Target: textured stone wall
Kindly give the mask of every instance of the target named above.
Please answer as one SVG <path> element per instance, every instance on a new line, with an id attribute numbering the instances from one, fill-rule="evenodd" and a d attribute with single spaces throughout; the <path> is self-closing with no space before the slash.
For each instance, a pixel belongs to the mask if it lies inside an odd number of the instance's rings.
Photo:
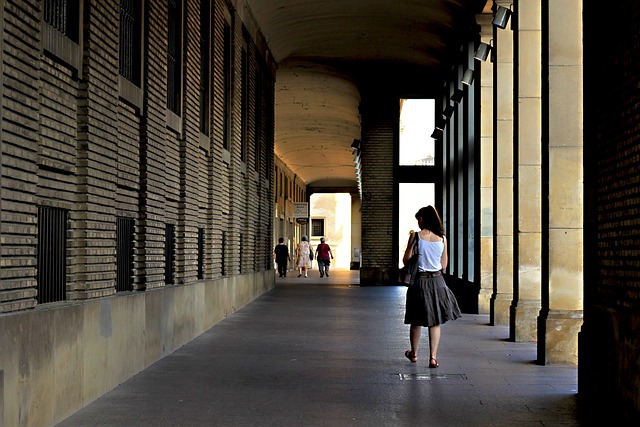
<path id="1" fill-rule="evenodd" d="M 275 285 L 272 266 L 274 97 L 275 66 L 253 18 L 228 7 L 224 0 L 214 1 L 209 135 L 200 133 L 200 0 L 184 0 L 182 90 L 180 114 L 174 116 L 167 111 L 167 1 L 145 1 L 146 25 L 143 58 L 143 80 L 138 101 L 128 95 L 119 72 L 120 13 L 118 1 L 84 0 L 80 37 L 76 44 L 42 21 L 43 1 L 5 0 L 0 9 L 2 63 L 1 104 L 0 351 L 0 425 L 52 425 L 214 325 Z M 38 300 L 39 253 L 53 250 L 40 239 L 38 211 L 42 206 L 66 211 L 65 257 L 63 298 L 51 304 Z M 117 219 L 134 220 L 132 292 L 116 292 L 117 254 Z M 224 121 L 223 37 L 225 21 L 231 24 L 233 40 L 231 130 L 228 150 L 223 147 Z M 165 229 L 168 224 L 175 227 L 173 276 L 165 281 Z M 246 52 L 246 104 L 242 103 L 242 45 Z M 198 234 L 204 230 L 204 253 L 199 253 Z M 203 280 L 198 280 L 200 258 L 204 260 Z M 240 156 L 243 130 L 247 155 Z"/>
<path id="2" fill-rule="evenodd" d="M 142 107 L 121 99 L 118 63 L 119 11 L 118 2 L 85 2 L 81 35 L 78 47 L 83 60 L 73 65 L 43 41 L 40 2 L 7 1 L 4 22 L 3 145 L 3 254 L 0 311 L 7 312 L 36 306 L 37 210 L 40 205 L 60 208 L 68 211 L 66 286 L 66 299 L 88 299 L 114 295 L 116 274 L 116 217 L 135 219 L 134 290 L 142 290 L 165 286 L 165 225 L 175 226 L 175 272 L 169 283 L 192 283 L 198 279 L 198 229 L 205 229 L 205 278 L 216 278 L 225 275 L 270 269 L 270 232 L 272 221 L 273 115 L 273 66 L 254 23 L 235 19 L 222 0 L 216 3 L 212 31 L 212 115 L 210 135 L 202 135 L 199 130 L 200 58 L 199 34 L 200 1 L 185 1 L 182 109 L 176 120 L 169 120 L 166 104 L 166 34 L 167 8 L 165 2 L 146 2 L 147 20 Z M 223 149 L 223 22 L 232 24 L 233 50 L 231 129 L 229 150 Z M 242 128 L 242 45 L 247 58 L 245 157 L 241 158 Z"/>
<path id="3" fill-rule="evenodd" d="M 640 4 L 633 0 L 617 1 L 615 7 L 606 8 L 584 1 L 585 65 L 585 282 L 584 324 L 579 339 L 579 396 L 590 408 L 610 407 L 612 416 L 640 422 L 640 366 L 638 362 L 640 351 L 640 270 L 639 266 L 640 252 L 640 188 L 638 180 L 640 149 L 638 138 L 640 130 L 640 63 L 638 59 L 640 52 Z M 605 30 L 602 23 L 612 23 Z"/>
<path id="4" fill-rule="evenodd" d="M 399 118 L 399 98 L 383 97 L 379 99 L 364 99 L 361 106 L 362 124 L 361 162 L 362 166 L 362 248 L 361 256 L 362 262 L 360 273 L 362 285 L 381 284 L 388 284 L 396 279 L 397 268 L 394 268 L 394 256 L 395 248 L 393 242 L 394 228 L 394 181 L 393 177 L 394 163 L 393 150 Z"/>

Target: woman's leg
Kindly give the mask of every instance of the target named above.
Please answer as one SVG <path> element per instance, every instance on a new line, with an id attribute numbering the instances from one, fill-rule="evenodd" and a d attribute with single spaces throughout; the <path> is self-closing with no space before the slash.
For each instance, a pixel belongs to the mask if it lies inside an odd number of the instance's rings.
<path id="1" fill-rule="evenodd" d="M 429 337 L 430 351 L 430 358 L 437 359 L 437 352 L 440 338 L 441 330 L 440 325 L 436 325 L 428 328 Z"/>
<path id="2" fill-rule="evenodd" d="M 410 336 L 411 350 L 414 356 L 417 357 L 419 345 L 419 343 L 421 336 L 422 326 L 418 325 L 411 325 L 410 330 Z"/>

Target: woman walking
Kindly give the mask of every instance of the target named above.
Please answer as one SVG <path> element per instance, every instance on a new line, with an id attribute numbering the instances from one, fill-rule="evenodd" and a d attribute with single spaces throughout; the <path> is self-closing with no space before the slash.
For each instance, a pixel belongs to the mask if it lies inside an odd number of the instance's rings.
<path id="1" fill-rule="evenodd" d="M 301 242 L 297 246 L 296 252 L 297 260 L 297 264 L 299 271 L 298 277 L 301 277 L 304 272 L 304 278 L 308 278 L 307 270 L 311 268 L 312 264 L 310 257 L 311 248 L 306 235 L 301 237 Z"/>
<path id="2" fill-rule="evenodd" d="M 405 356 L 413 363 L 417 362 L 422 327 L 428 327 L 430 353 L 429 358 L 429 368 L 436 368 L 440 365 L 437 360 L 437 354 L 441 331 L 440 325 L 449 320 L 454 320 L 461 316 L 456 298 L 446 284 L 442 274 L 448 263 L 447 250 L 447 244 L 441 220 L 435 208 L 431 206 L 427 206 L 420 209 L 415 215 L 420 231 L 411 235 L 402 261 L 407 265 L 413 250 L 413 244 L 417 245 L 418 259 L 418 275 L 407 290 L 405 319 L 404 324 L 410 324 L 410 340 L 411 348 L 405 352 Z"/>

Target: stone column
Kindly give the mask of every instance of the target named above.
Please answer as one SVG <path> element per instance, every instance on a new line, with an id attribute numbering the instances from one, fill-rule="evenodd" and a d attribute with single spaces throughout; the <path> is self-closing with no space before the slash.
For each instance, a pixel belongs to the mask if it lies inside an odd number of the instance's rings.
<path id="1" fill-rule="evenodd" d="M 548 260 L 549 268 L 548 313 L 542 312 L 540 325 L 544 329 L 539 338 L 544 345 L 538 346 L 545 351 L 539 352 L 538 361 L 547 364 L 577 364 L 578 333 L 582 324 L 583 292 L 583 67 L 582 0 L 565 0 L 556 3 L 548 17 L 549 63 L 548 121 L 549 125 L 548 158 L 549 213 L 549 247 Z"/>
<path id="2" fill-rule="evenodd" d="M 540 2 L 518 1 L 514 18 L 517 19 L 516 52 L 518 83 L 517 90 L 517 116 L 515 125 L 516 141 L 515 160 L 517 164 L 516 195 L 517 229 L 516 246 L 517 250 L 516 273 L 510 335 L 514 341 L 537 341 L 537 321 L 541 305 L 541 274 L 542 270 L 541 235 L 541 202 L 542 198 L 541 167 L 542 163 L 541 108 L 542 60 L 541 6 Z"/>
<path id="3" fill-rule="evenodd" d="M 495 164 L 494 175 L 494 198 L 493 203 L 494 225 L 494 277 L 493 294 L 491 298 L 491 325 L 508 325 L 511 301 L 513 297 L 513 140 L 513 104 L 514 100 L 513 91 L 513 33 L 508 29 L 503 30 L 494 28 L 494 47 L 496 51 L 494 68 L 493 89 L 495 110 L 493 139 Z M 497 1 L 495 4 L 510 7 L 510 1 Z"/>
<path id="4" fill-rule="evenodd" d="M 493 291 L 493 279 L 494 275 L 493 264 L 494 229 L 493 224 L 493 194 L 494 190 L 493 179 L 494 172 L 493 161 L 493 92 L 494 88 L 493 81 L 493 64 L 489 58 L 484 62 L 479 62 L 480 72 L 480 150 L 481 155 L 480 174 L 480 210 L 481 214 L 480 221 L 480 288 L 478 300 L 478 311 L 481 315 L 490 313 L 491 296 Z M 492 15 L 488 14 L 480 14 L 475 18 L 480 27 L 480 41 L 487 44 L 493 44 Z"/>

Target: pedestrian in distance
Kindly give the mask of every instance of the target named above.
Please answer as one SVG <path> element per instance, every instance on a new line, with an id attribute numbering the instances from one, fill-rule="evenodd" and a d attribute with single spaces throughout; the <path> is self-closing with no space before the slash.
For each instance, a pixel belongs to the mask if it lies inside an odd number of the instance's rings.
<path id="1" fill-rule="evenodd" d="M 301 242 L 297 246 L 296 251 L 297 261 L 297 265 L 299 272 L 298 278 L 304 274 L 304 278 L 308 278 L 308 269 L 310 269 L 312 265 L 311 255 L 312 251 L 306 235 L 301 236 Z"/>
<path id="2" fill-rule="evenodd" d="M 284 238 L 280 237 L 277 244 L 274 249 L 274 258 L 277 266 L 279 277 L 286 277 L 288 268 L 288 264 L 290 260 L 290 256 L 288 248 L 284 243 Z"/>
<path id="3" fill-rule="evenodd" d="M 317 246 L 316 251 L 316 257 L 321 278 L 325 276 L 329 278 L 329 268 L 331 259 L 333 259 L 333 255 L 329 246 L 325 241 L 324 236 L 320 240 L 321 243 Z"/>
<path id="4" fill-rule="evenodd" d="M 454 294 L 447 286 L 442 274 L 448 265 L 447 242 L 441 220 L 434 206 L 428 206 L 420 209 L 415 215 L 420 231 L 410 236 L 403 259 L 403 263 L 408 263 L 413 251 L 413 244 L 417 244 L 418 260 L 418 274 L 407 289 L 406 302 L 406 309 L 404 323 L 410 325 L 410 340 L 411 348 L 405 351 L 405 356 L 413 363 L 417 362 L 422 327 L 428 327 L 430 353 L 429 358 L 429 368 L 436 368 L 440 365 L 437 360 L 437 354 L 441 333 L 441 325 L 450 320 L 454 320 L 461 316 L 460 310 Z"/>

